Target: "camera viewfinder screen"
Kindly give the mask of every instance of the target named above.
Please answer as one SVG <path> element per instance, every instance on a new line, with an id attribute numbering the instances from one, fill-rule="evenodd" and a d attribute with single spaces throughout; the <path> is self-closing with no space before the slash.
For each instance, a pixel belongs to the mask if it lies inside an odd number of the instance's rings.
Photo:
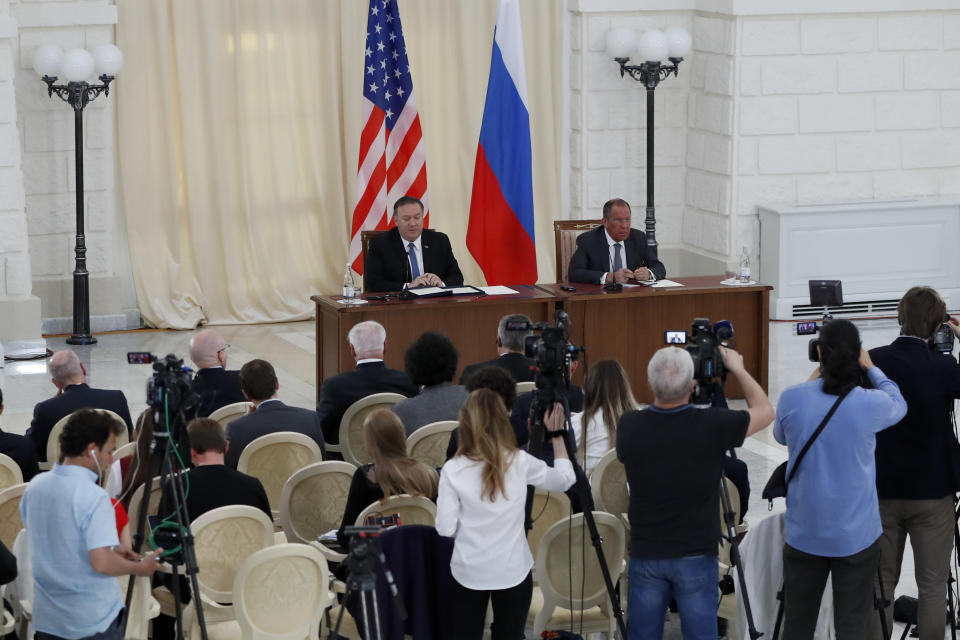
<path id="1" fill-rule="evenodd" d="M 665 336 L 664 341 L 668 344 L 685 344 L 687 341 L 687 335 L 686 331 L 665 331 Z"/>
<path id="2" fill-rule="evenodd" d="M 151 356 L 150 352 L 128 352 L 127 355 L 128 364 L 151 364 Z"/>
<path id="3" fill-rule="evenodd" d="M 814 335 L 817 331 L 816 322 L 801 322 L 796 324 L 796 329 L 797 335 Z"/>

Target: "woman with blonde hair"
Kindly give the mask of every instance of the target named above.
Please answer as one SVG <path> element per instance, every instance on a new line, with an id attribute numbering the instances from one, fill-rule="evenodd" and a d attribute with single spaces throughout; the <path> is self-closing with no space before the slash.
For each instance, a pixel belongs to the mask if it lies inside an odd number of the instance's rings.
<path id="1" fill-rule="evenodd" d="M 435 499 L 438 485 L 437 474 L 435 470 L 407 455 L 406 437 L 403 425 L 398 416 L 388 409 L 379 409 L 368 414 L 364 421 L 364 437 L 366 446 L 373 459 L 373 463 L 359 467 L 354 474 L 351 484 L 341 526 L 338 532 L 338 539 L 343 546 L 347 541 L 343 531 L 345 527 L 353 526 L 357 518 L 364 509 L 375 501 L 385 502 L 392 495 L 407 494 Z"/>
<path id="2" fill-rule="evenodd" d="M 553 491 L 565 491 L 575 482 L 575 476 L 562 439 L 564 432 L 564 411 L 559 403 L 545 413 L 544 424 L 553 442 L 555 461 L 554 468 L 518 448 L 505 405 L 499 395 L 489 389 L 477 389 L 471 393 L 460 413 L 459 444 L 456 455 L 445 463 L 441 471 L 436 526 L 439 535 L 455 537 L 451 571 L 454 581 L 451 597 L 452 619 L 456 621 L 456 631 L 450 636 L 465 640 L 482 638 L 488 601 L 493 600 L 492 640 L 518 640 L 522 637 L 532 593 L 532 556 L 524 534 L 524 512 L 527 484 Z"/>
<path id="3" fill-rule="evenodd" d="M 616 427 L 622 414 L 639 408 L 632 393 L 629 381 L 623 368 L 617 360 L 605 359 L 597 362 L 587 371 L 584 382 L 584 411 L 571 415 L 571 425 L 577 444 L 577 456 L 585 472 L 589 473 L 606 453 L 616 445 Z"/>

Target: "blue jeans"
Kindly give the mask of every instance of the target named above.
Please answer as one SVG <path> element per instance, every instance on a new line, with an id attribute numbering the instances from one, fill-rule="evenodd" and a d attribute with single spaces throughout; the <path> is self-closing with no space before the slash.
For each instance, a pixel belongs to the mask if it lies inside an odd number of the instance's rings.
<path id="1" fill-rule="evenodd" d="M 718 556 L 701 555 L 667 559 L 645 559 L 631 558 L 629 570 L 628 640 L 662 640 L 665 614 L 671 598 L 676 600 L 680 616 L 682 636 L 686 640 L 717 640 L 718 574 Z"/>

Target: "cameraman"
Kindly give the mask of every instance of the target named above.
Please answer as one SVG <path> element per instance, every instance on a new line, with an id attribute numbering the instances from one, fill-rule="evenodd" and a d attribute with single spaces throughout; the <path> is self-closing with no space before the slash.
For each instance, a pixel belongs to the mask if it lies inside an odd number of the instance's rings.
<path id="1" fill-rule="evenodd" d="M 720 483 L 726 450 L 743 445 L 744 439 L 769 425 L 774 417 L 773 408 L 759 384 L 745 371 L 742 356 L 730 349 L 718 346 L 725 366 L 743 388 L 749 409 L 738 411 L 714 408 L 697 409 L 689 403 L 694 387 L 694 364 L 688 351 L 675 347 L 665 347 L 656 352 L 648 364 L 647 374 L 655 402 L 647 409 L 628 412 L 621 417 L 617 430 L 617 456 L 624 464 L 630 489 L 631 554 L 629 580 L 629 640 L 662 638 L 665 611 L 672 597 L 677 601 L 684 639 L 716 638 Z"/>
<path id="2" fill-rule="evenodd" d="M 954 469 L 958 463 L 956 438 L 952 432 L 951 414 L 955 397 L 960 399 L 960 367 L 951 355 L 936 354 L 927 343 L 946 318 L 945 304 L 936 291 L 928 287 L 914 287 L 903 296 L 898 305 L 898 319 L 902 333 L 892 344 L 870 350 L 871 359 L 899 386 L 907 405 L 907 413 L 899 423 L 877 435 L 876 452 L 878 497 L 883 532 L 880 540 L 882 576 L 887 599 L 893 601 L 894 587 L 898 579 L 907 534 L 913 547 L 918 595 L 918 626 L 921 640 L 944 637 L 944 604 L 954 528 L 953 494 L 959 489 Z M 872 637 L 880 638 L 879 619 L 872 615 Z M 951 318 L 947 324 L 954 333 L 960 335 L 960 323 Z M 889 629 L 892 607 L 885 610 Z"/>

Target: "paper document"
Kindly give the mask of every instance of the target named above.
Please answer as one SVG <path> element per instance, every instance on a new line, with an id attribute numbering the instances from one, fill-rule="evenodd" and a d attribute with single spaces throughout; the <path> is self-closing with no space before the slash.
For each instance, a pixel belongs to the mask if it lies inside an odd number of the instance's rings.
<path id="1" fill-rule="evenodd" d="M 338 529 L 333 529 L 317 537 L 320 542 L 324 541 L 337 541 L 337 537 Z"/>
<path id="2" fill-rule="evenodd" d="M 477 287 L 481 290 L 488 295 L 505 295 L 516 294 L 519 292 L 506 286 L 486 286 L 482 287 Z"/>
<path id="3" fill-rule="evenodd" d="M 359 298 L 355 298 L 351 300 L 346 300 L 342 299 L 338 301 L 340 305 L 349 306 L 353 306 L 366 304 L 370 301 Z"/>
<path id="4" fill-rule="evenodd" d="M 444 293 L 445 289 L 438 287 L 421 287 L 417 288 L 413 288 L 406 290 L 418 296 L 424 296 L 435 295 Z"/>
<path id="5" fill-rule="evenodd" d="M 463 286 L 461 287 L 449 287 L 445 290 L 450 291 L 453 295 L 457 295 L 478 294 L 482 292 L 476 287 L 470 286 Z"/>
<path id="6" fill-rule="evenodd" d="M 665 279 L 662 280 L 659 280 L 649 286 L 653 288 L 683 287 L 684 285 L 681 283 Z"/>

